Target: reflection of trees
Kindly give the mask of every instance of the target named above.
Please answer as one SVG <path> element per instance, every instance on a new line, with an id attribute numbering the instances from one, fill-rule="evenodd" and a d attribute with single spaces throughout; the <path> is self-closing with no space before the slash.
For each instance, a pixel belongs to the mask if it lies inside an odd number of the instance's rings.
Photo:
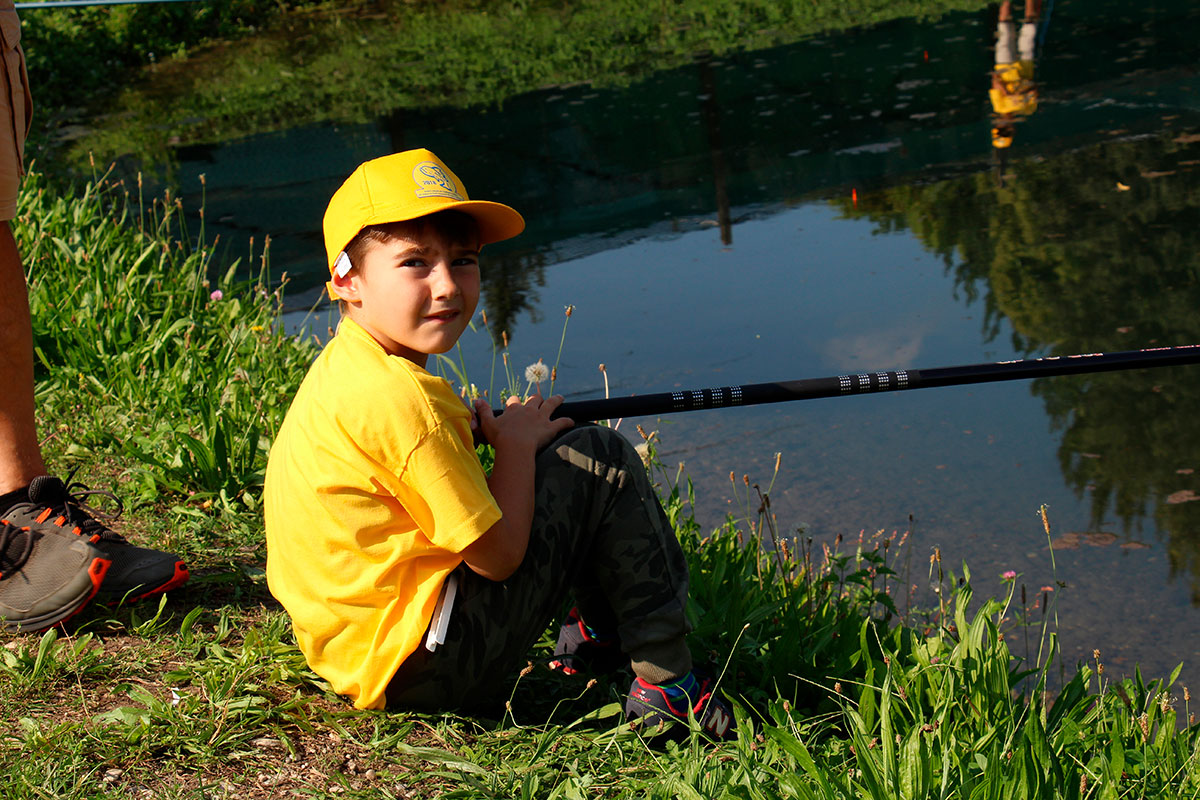
<path id="1" fill-rule="evenodd" d="M 1015 348 L 1024 353 L 1068 354 L 1200 342 L 1200 172 L 1197 168 L 1198 148 L 1192 137 L 1166 134 L 1151 139 L 1113 142 L 1036 162 L 1018 163 L 1002 187 L 988 173 L 922 186 L 901 186 L 859 199 L 857 210 L 846 204 L 845 214 L 869 217 L 884 229 L 909 228 L 946 261 L 967 301 L 984 300 L 986 333 L 994 337 L 1004 317 L 1011 323 Z M 1111 373 L 1034 381 L 1032 391 L 1044 400 L 1054 428 L 1063 432 L 1059 456 L 1065 478 L 1079 496 L 1091 495 L 1092 526 L 1102 525 L 1110 512 L 1130 532 L 1150 513 L 1167 535 L 1171 570 L 1191 575 L 1194 602 L 1200 603 L 1200 502 L 1174 502 L 1186 497 L 1175 493 L 1200 488 L 1200 370 L 1195 368 Z"/>
<path id="2" fill-rule="evenodd" d="M 481 307 L 487 310 L 490 330 L 497 336 L 504 331 L 512 337 L 519 313 L 527 310 L 534 321 L 538 320 L 536 288 L 545 286 L 546 256 L 540 252 L 493 253 L 485 251 L 482 261 L 482 296 Z"/>

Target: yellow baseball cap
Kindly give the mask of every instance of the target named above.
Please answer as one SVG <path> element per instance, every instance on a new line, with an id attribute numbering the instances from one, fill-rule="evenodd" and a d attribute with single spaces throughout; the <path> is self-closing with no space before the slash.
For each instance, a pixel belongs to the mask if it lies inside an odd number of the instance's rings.
<path id="1" fill-rule="evenodd" d="M 425 149 L 415 149 L 374 159 L 359 165 L 334 194 L 328 204 L 323 221 L 324 239 L 330 271 L 343 274 L 351 267 L 342 254 L 345 247 L 364 226 L 404 221 L 451 209 L 462 211 L 474 218 L 478 226 L 481 246 L 511 238 L 524 231 L 525 223 L 521 215 L 509 206 L 494 202 L 470 200 L 461 181 L 435 154 Z"/>

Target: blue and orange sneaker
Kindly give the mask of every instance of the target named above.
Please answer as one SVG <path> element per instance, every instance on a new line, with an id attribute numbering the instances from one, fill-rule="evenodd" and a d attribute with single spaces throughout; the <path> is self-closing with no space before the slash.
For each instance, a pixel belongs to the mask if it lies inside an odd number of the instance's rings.
<path id="1" fill-rule="evenodd" d="M 672 738 L 682 738 L 686 731 L 689 717 L 694 717 L 703 732 L 716 740 L 736 739 L 736 724 L 732 709 L 727 703 L 713 694 L 714 682 L 710 677 L 699 677 L 692 671 L 685 676 L 668 684 L 652 684 L 637 676 L 631 685 L 625 709 L 627 719 L 638 723 L 643 729 L 664 726 L 674 729 L 668 732 Z M 683 725 L 671 726 L 679 721 Z"/>
<path id="2" fill-rule="evenodd" d="M 609 673 L 629 664 L 628 656 L 622 652 L 617 636 L 603 636 L 586 625 L 577 609 L 572 607 L 560 629 L 553 659 L 547 663 L 550 669 L 560 671 L 566 675 L 574 675 L 585 671 L 597 674 Z"/>

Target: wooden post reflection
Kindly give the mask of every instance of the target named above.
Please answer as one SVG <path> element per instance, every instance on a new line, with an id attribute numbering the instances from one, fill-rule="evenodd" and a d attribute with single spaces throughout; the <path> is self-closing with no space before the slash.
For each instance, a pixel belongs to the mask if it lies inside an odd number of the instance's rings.
<path id="1" fill-rule="evenodd" d="M 720 110 L 717 98 L 716 83 L 710 55 L 704 54 L 697 61 L 702 96 L 701 105 L 701 117 L 704 124 L 711 156 L 718 224 L 722 243 L 726 245 L 732 244 L 732 225 L 727 186 L 728 169 L 722 146 L 720 131 Z"/>

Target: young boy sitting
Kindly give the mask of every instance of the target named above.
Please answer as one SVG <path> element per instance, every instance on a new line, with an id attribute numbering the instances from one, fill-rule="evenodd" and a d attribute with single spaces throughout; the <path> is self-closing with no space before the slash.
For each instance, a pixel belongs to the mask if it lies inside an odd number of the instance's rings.
<path id="1" fill-rule="evenodd" d="M 265 491 L 269 587 L 291 616 L 297 640 L 313 669 L 360 708 L 403 707 L 427 710 L 473 707 L 507 697 L 528 652 L 570 592 L 577 606 L 562 629 L 554 663 L 572 673 L 586 656 L 620 656 L 636 673 L 625 711 L 651 724 L 688 717 L 689 710 L 714 737 L 732 735 L 733 719 L 727 704 L 712 696 L 711 680 L 695 675 L 686 642 L 687 565 L 634 448 L 608 428 L 551 418 L 562 397 L 510 398 L 499 418 L 482 399 L 469 411 L 445 380 L 426 372 L 428 357 L 451 349 L 473 317 L 480 290 L 479 248 L 520 234 L 525 222 L 515 210 L 498 203 L 470 200 L 457 176 L 428 150 L 412 150 L 365 162 L 333 194 L 323 222 L 332 294 L 344 309 L 339 331 L 315 361 L 294 399 L 270 454 Z M 473 449 L 477 432 L 495 447 L 494 469 L 486 476 Z"/>

